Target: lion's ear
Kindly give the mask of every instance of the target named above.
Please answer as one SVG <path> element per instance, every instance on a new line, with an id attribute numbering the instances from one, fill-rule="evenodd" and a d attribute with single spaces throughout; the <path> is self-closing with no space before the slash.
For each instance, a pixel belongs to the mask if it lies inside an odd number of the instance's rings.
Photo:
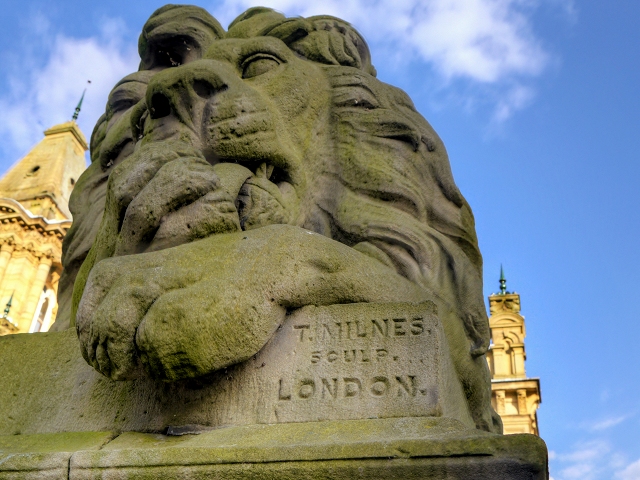
<path id="1" fill-rule="evenodd" d="M 237 17 L 229 24 L 228 29 L 231 32 L 235 28 L 242 22 L 246 22 L 252 18 L 256 17 L 260 18 L 259 22 L 264 22 L 265 18 L 269 17 L 278 21 L 280 21 L 285 18 L 284 15 L 278 12 L 271 8 L 265 7 L 253 7 L 248 9 Z M 255 36 L 254 32 L 251 36 Z M 232 34 L 231 36 L 235 38 Z"/>
<path id="2" fill-rule="evenodd" d="M 330 16 L 322 16 L 287 18 L 283 15 L 271 9 L 262 7 L 257 7 L 247 10 L 232 22 L 227 33 L 227 38 L 248 38 L 262 36 L 268 36 L 278 38 L 300 55 L 309 60 L 324 64 L 345 66 L 357 68 L 373 76 L 377 73 L 372 64 L 369 48 L 362 36 L 346 21 Z"/>
<path id="3" fill-rule="evenodd" d="M 248 10 L 232 22 L 227 33 L 227 38 L 250 38 L 266 36 L 278 38 L 288 45 L 306 36 L 314 30 L 314 26 L 303 17 L 287 18 L 283 15 L 271 9 L 263 7 L 256 7 Z"/>
<path id="4" fill-rule="evenodd" d="M 363 37 L 347 22 L 332 16 L 313 16 L 305 20 L 313 26 L 313 31 L 303 38 L 289 45 L 292 49 L 309 59 L 321 63 L 353 67 L 364 71 L 372 76 L 376 76 L 376 71 L 372 64 L 369 48 Z"/>

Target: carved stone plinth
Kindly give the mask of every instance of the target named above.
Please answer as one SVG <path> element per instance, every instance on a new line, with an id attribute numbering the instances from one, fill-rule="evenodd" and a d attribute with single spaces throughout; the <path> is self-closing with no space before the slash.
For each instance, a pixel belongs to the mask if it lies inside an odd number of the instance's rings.
<path id="1" fill-rule="evenodd" d="M 455 377 L 442 327 L 434 304 L 427 302 L 419 304 L 357 304 L 302 308 L 289 316 L 272 340 L 252 359 L 201 381 L 166 383 L 143 380 L 116 382 L 101 376 L 81 359 L 75 332 L 14 335 L 0 339 L 0 368 L 3 372 L 0 402 L 10 415 L 0 417 L 0 478 L 326 478 L 509 478 L 546 479 L 546 451 L 543 440 L 528 434 L 507 437 L 476 431 Z"/>
<path id="2" fill-rule="evenodd" d="M 169 427 L 217 428 L 225 426 L 396 417 L 445 417 L 455 419 L 468 428 L 474 427 L 452 364 L 443 330 L 433 303 L 354 304 L 303 308 L 289 316 L 276 334 L 259 353 L 247 361 L 202 379 L 167 383 L 144 378 L 131 381 L 112 381 L 89 367 L 81 356 L 74 331 L 8 337 L 0 342 L 0 366 L 3 372 L 0 403 L 13 413 L 0 419 L 0 434 L 116 430 L 164 433 Z"/>

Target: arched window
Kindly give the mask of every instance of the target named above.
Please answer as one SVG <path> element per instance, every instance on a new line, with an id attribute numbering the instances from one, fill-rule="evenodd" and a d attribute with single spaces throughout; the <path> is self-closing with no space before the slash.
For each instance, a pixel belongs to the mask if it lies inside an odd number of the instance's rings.
<path id="1" fill-rule="evenodd" d="M 45 316 L 47 312 L 49 303 L 49 299 L 47 297 L 42 304 L 40 311 L 35 320 L 36 322 L 33 328 L 33 332 L 40 332 L 42 328 L 44 322 Z"/>
<path id="2" fill-rule="evenodd" d="M 45 287 L 41 295 L 32 323 L 30 330 L 30 333 L 35 333 L 43 331 L 43 328 L 48 325 L 52 314 L 52 310 L 55 303 L 54 300 L 54 290 L 49 290 Z"/>

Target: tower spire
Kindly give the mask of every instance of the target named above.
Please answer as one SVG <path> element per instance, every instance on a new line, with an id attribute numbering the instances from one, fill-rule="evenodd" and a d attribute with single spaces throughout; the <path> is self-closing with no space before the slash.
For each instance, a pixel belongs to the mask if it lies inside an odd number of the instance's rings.
<path id="1" fill-rule="evenodd" d="M 83 92 L 79 102 L 75 109 L 75 111 L 72 117 L 72 120 L 75 121 L 78 119 L 78 116 L 81 110 L 82 105 L 85 94 L 87 89 L 85 88 Z M 91 84 L 91 83 L 90 79 L 89 81 L 88 79 L 87 84 Z"/>
<path id="2" fill-rule="evenodd" d="M 86 93 L 86 88 L 85 88 L 82 95 L 80 100 L 78 104 L 75 109 L 75 111 L 72 117 L 72 121 L 73 119 L 74 121 L 78 119 L 78 116 L 81 110 L 81 108 L 85 93 Z"/>
<path id="3" fill-rule="evenodd" d="M 504 275 L 504 271 L 501 263 L 500 278 L 499 282 L 500 284 L 500 289 L 501 295 L 504 295 L 509 292 L 507 292 L 506 279 Z"/>

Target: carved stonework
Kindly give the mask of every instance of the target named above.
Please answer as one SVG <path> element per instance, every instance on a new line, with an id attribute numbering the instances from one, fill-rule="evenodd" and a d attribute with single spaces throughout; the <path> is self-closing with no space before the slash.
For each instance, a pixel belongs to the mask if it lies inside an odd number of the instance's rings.
<path id="1" fill-rule="evenodd" d="M 497 390 L 495 392 L 496 410 L 500 415 L 504 415 L 505 413 L 505 394 L 504 390 Z"/>
<path id="2" fill-rule="evenodd" d="M 490 310 L 490 314 L 493 315 L 500 312 L 507 312 L 520 313 L 520 296 L 517 294 L 513 294 L 507 293 L 505 294 L 501 294 L 491 295 L 489 298 Z"/>
<path id="3" fill-rule="evenodd" d="M 526 389 L 518 389 L 517 391 L 518 409 L 518 413 L 521 414 L 528 414 L 527 407 L 527 393 Z"/>

